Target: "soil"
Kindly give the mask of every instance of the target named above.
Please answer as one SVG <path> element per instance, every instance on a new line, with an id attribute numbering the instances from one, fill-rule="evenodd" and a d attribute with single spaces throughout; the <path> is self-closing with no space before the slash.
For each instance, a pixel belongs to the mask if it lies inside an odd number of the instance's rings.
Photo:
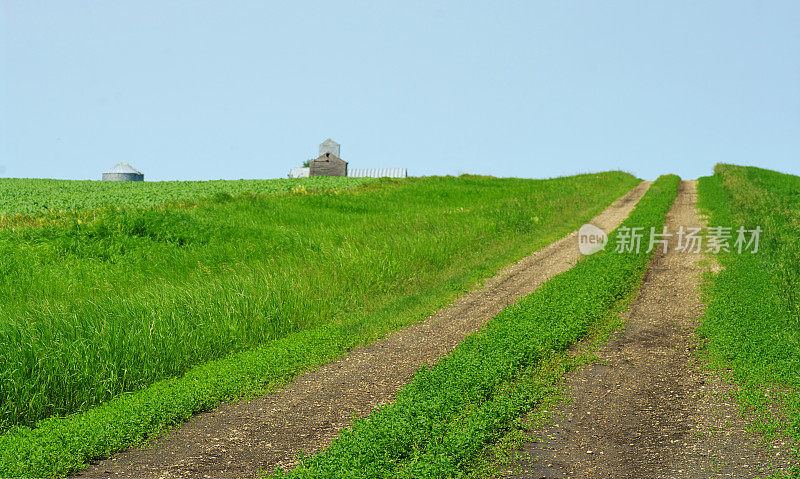
<path id="1" fill-rule="evenodd" d="M 617 333 L 599 353 L 599 361 L 571 373 L 566 377 L 565 392 L 568 399 L 555 409 L 551 423 L 530 431 L 530 439 L 502 477 L 531 478 L 693 478 L 719 477 L 750 478 L 791 468 L 793 458 L 789 445 L 779 440 L 768 441 L 747 431 L 747 425 L 733 396 L 736 389 L 713 372 L 703 368 L 696 352 L 698 341 L 695 331 L 704 308 L 700 295 L 703 270 L 714 267 L 703 253 L 679 253 L 672 242 L 666 254 L 657 253 L 636 298 L 625 315 L 625 329 Z M 696 212 L 696 182 L 684 181 L 680 186 L 679 195 L 667 218 L 668 231 L 675 233 L 679 227 L 701 226 L 701 222 Z"/>
<path id="2" fill-rule="evenodd" d="M 439 357 L 447 354 L 467 335 L 477 330 L 507 305 L 532 292 L 549 278 L 571 268 L 580 257 L 573 233 L 510 266 L 424 321 L 393 333 L 386 338 L 352 351 L 342 358 L 303 375 L 285 387 L 271 394 L 251 400 L 223 404 L 216 410 L 198 415 L 145 448 L 129 450 L 93 465 L 77 477 L 90 478 L 120 477 L 199 478 L 235 478 L 254 477 L 261 471 L 271 472 L 278 466 L 286 468 L 296 465 L 298 453 L 312 454 L 326 447 L 354 417 L 363 417 L 376 407 L 392 401 L 398 391 L 423 364 L 434 364 Z M 650 182 L 642 182 L 591 221 L 606 231 L 614 229 L 630 212 L 649 187 Z"/>

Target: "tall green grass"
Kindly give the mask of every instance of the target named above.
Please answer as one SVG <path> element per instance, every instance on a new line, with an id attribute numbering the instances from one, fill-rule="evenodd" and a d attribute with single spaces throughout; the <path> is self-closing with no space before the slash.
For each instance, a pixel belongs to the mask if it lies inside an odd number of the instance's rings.
<path id="1" fill-rule="evenodd" d="M 731 370 L 734 378 L 741 385 L 740 396 L 748 406 L 764 413 L 761 417 L 776 415 L 760 425 L 767 431 L 781 430 L 800 441 L 800 177 L 757 168 L 721 164 L 716 166 L 714 176 L 699 179 L 699 206 L 710 215 L 710 224 L 715 225 L 763 229 L 758 253 L 722 253 L 717 258 L 724 269 L 713 277 L 708 287 L 709 301 L 700 331 L 706 342 L 706 348 L 716 366 Z"/>
<path id="2" fill-rule="evenodd" d="M 195 366 L 283 338 L 289 334 L 326 325 L 348 330 L 354 343 L 336 342 L 340 350 L 412 321 L 505 264 L 576 228 L 637 182 L 629 175 L 616 172 L 546 180 L 525 180 L 472 177 L 379 181 L 353 190 L 306 194 L 222 196 L 181 207 L 107 208 L 26 227 L 0 229 L 0 428 L 33 424 L 46 417 L 84 411 L 124 393 L 138 391 L 162 379 L 180 377 Z M 310 364 L 301 362 L 283 372 L 285 378 Z"/>
<path id="3" fill-rule="evenodd" d="M 573 268 L 553 278 L 536 291 L 500 313 L 480 331 L 471 335 L 434 367 L 421 369 L 402 390 L 394 403 L 377 409 L 367 418 L 356 421 L 350 429 L 343 431 L 328 449 L 306 460 L 291 472 L 278 474 L 284 478 L 441 478 L 462 476 L 485 447 L 504 433 L 512 421 L 535 405 L 545 394 L 546 385 L 524 380 L 526 374 L 549 357 L 564 350 L 587 334 L 598 321 L 638 287 L 645 272 L 651 253 L 620 253 L 608 251 L 585 258 Z M 660 227 L 677 194 L 679 178 L 669 174 L 658 179 L 622 225 L 630 227 Z M 609 250 L 613 250 L 616 232 L 609 237 Z"/>

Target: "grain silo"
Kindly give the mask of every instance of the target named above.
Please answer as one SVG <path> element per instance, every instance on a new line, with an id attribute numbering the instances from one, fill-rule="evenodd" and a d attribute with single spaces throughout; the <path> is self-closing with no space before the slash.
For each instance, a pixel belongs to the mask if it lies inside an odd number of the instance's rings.
<path id="1" fill-rule="evenodd" d="M 102 174 L 102 181 L 144 181 L 144 174 L 128 164 L 118 163 L 117 165 Z"/>

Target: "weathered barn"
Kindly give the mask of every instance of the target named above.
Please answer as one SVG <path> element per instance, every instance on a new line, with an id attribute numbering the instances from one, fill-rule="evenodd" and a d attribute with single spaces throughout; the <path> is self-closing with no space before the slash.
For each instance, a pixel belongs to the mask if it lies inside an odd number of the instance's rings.
<path id="1" fill-rule="evenodd" d="M 347 165 L 348 163 L 337 156 L 329 152 L 327 152 L 322 154 L 317 158 L 311 161 L 309 167 L 309 172 L 310 176 L 347 176 Z"/>
<path id="2" fill-rule="evenodd" d="M 102 174 L 102 181 L 144 181 L 144 174 L 138 170 L 127 164 L 118 163 L 117 165 Z"/>

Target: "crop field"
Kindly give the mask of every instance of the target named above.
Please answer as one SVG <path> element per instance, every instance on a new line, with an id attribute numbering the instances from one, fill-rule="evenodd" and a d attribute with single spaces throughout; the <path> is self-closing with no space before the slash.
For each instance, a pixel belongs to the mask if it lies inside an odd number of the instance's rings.
<path id="1" fill-rule="evenodd" d="M 742 386 L 739 395 L 743 402 L 760 416 L 760 427 L 767 431 L 781 431 L 800 440 L 800 177 L 749 167 L 717 165 L 714 175 L 700 179 L 700 203 L 715 224 L 740 225 L 750 229 L 760 227 L 763 231 L 757 254 L 739 254 L 735 251 L 718 256 L 724 269 L 709 280 L 708 293 L 710 300 L 701 330 L 707 342 L 708 352 L 718 367 L 731 370 L 733 378 Z"/>
<path id="2" fill-rule="evenodd" d="M 36 180 L 2 180 L 1 187 L 13 189 L 13 181 L 29 189 L 25 198 L 37 198 L 36 203 L 4 199 L 5 213 L 16 213 L 16 219 L 0 228 L 0 476 L 57 476 L 80 470 L 87 462 L 139 443 L 221 401 L 267 392 L 299 373 L 424 317 L 495 271 L 576 229 L 639 182 L 628 173 L 612 172 L 547 180 L 478 177 L 353 181 L 114 185 L 116 196 L 81 194 L 86 182 L 62 183 Z M 596 307 L 578 303 L 572 313 L 586 314 L 586 322 L 634 285 L 647 260 L 633 255 L 630 264 L 609 263 L 607 280 L 582 293 L 602 301 Z M 648 206 L 637 209 L 639 220 L 657 225 L 673 195 L 677 178 L 665 177 L 648 193 Z M 554 328 L 541 347 L 562 348 L 583 333 L 586 323 L 566 321 L 562 332 Z M 513 372 L 536 359 L 529 349 L 512 352 L 511 377 L 489 370 L 475 380 L 495 384 L 512 378 Z M 485 341 L 495 350 L 522 333 L 516 326 L 507 332 L 498 319 L 497 333 L 486 333 L 469 344 Z M 562 302 L 581 277 L 561 279 Z M 603 254 L 581 263 L 584 270 L 604 261 Z M 468 401 L 472 390 L 485 387 L 464 383 Z M 442 402 L 447 415 L 459 404 Z"/>
<path id="3" fill-rule="evenodd" d="M 145 207 L 174 202 L 184 202 L 216 196 L 251 194 L 261 195 L 295 190 L 308 191 L 331 189 L 343 189 L 360 185 L 374 180 L 367 178 L 314 177 L 299 179 L 184 181 L 142 182 L 114 182 L 38 179 L 0 178 L 0 215 L 9 215 L 21 213 L 28 215 L 110 207 Z"/>

